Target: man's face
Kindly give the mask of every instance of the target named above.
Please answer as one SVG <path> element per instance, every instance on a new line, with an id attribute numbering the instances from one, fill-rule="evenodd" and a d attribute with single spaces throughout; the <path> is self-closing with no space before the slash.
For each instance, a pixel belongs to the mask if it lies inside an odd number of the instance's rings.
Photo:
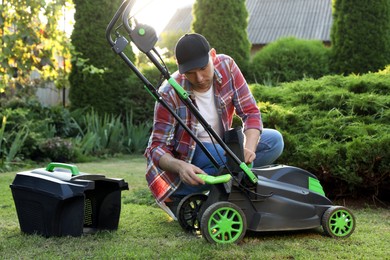
<path id="1" fill-rule="evenodd" d="M 214 57 L 213 53 L 210 53 L 209 61 L 207 65 L 204 67 L 191 70 L 185 73 L 186 78 L 189 80 L 192 85 L 193 90 L 197 91 L 198 92 L 206 92 L 211 86 L 213 82 L 214 72 L 214 66 L 213 61 Z"/>

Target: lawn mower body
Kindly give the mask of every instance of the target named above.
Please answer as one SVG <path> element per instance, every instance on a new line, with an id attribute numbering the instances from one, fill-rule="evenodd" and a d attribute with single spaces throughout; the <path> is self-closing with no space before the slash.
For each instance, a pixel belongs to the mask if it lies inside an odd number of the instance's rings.
<path id="1" fill-rule="evenodd" d="M 273 231 L 294 230 L 311 229 L 321 226 L 321 222 L 323 214 L 326 210 L 332 206 L 332 202 L 327 198 L 318 192 L 309 189 L 309 178 L 315 178 L 311 173 L 295 167 L 282 165 L 273 165 L 265 167 L 252 169 L 259 179 L 257 185 L 253 187 L 251 192 L 242 189 L 233 183 L 230 189 L 224 186 L 216 189 L 211 189 L 208 198 L 218 198 L 218 200 L 225 199 L 241 208 L 246 217 L 247 225 L 247 229 L 253 231 Z M 205 202 L 205 208 L 210 204 L 215 203 L 215 199 L 211 199 Z M 267 196 L 256 195 L 258 194 L 267 194 Z"/>

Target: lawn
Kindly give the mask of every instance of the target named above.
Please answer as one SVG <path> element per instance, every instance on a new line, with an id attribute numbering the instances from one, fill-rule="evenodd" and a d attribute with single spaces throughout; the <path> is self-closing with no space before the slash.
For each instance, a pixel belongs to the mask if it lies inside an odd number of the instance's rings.
<path id="1" fill-rule="evenodd" d="M 376 208 L 365 204 L 358 207 L 345 206 L 352 208 L 356 218 L 357 226 L 355 231 L 349 239 L 334 239 L 324 236 L 321 228 L 306 231 L 284 232 L 248 233 L 240 244 L 222 245 L 214 245 L 207 243 L 205 239 L 185 233 L 175 221 L 153 203 L 144 178 L 145 162 L 143 156 L 130 156 L 104 160 L 96 162 L 78 164 L 79 171 L 91 173 L 103 174 L 108 177 L 123 178 L 129 185 L 130 190 L 122 192 L 122 208 L 118 231 L 103 231 L 78 237 L 56 237 L 46 238 L 36 235 L 28 235 L 21 233 L 14 203 L 9 185 L 14 180 L 15 172 L 0 173 L 0 255 L 2 259 L 145 259 L 322 259 L 389 259 L 390 253 L 390 209 Z"/>

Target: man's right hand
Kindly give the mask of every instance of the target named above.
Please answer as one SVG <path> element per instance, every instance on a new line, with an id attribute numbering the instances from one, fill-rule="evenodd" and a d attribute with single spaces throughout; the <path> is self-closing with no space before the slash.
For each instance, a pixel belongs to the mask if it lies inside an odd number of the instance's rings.
<path id="1" fill-rule="evenodd" d="M 196 166 L 181 160 L 177 159 L 173 157 L 169 154 L 164 154 L 160 159 L 159 163 L 159 167 L 164 170 L 170 172 L 178 174 L 181 180 L 185 183 L 191 185 L 201 185 L 205 184 L 205 183 L 202 179 L 197 176 L 197 174 L 206 174 L 200 168 Z"/>

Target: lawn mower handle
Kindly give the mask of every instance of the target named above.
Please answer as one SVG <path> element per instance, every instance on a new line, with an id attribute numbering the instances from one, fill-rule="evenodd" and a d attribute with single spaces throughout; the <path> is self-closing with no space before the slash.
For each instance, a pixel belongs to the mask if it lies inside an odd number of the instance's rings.
<path id="1" fill-rule="evenodd" d="M 252 183 L 254 184 L 258 181 L 257 177 L 249 168 L 245 163 L 240 161 L 240 160 L 229 148 L 203 117 L 193 103 L 188 94 L 171 76 L 165 66 L 164 67 L 152 53 L 152 49 L 156 53 L 154 46 L 157 41 L 157 37 L 153 28 L 147 25 L 137 24 L 132 28 L 129 23 L 129 18 L 130 12 L 135 2 L 131 0 L 124 0 L 107 27 L 106 34 L 107 39 L 113 49 L 126 63 L 136 74 L 143 82 L 150 94 L 168 110 L 185 130 L 195 141 L 217 169 L 221 167 L 203 144 L 192 132 L 182 120 L 171 108 L 164 100 L 153 85 L 149 82 L 124 53 L 123 51 L 128 44 L 128 40 L 116 33 L 117 38 L 116 41 L 112 41 L 111 34 L 113 29 L 122 14 L 122 23 L 130 38 L 140 51 L 142 51 L 157 68 L 173 88 L 191 112 L 198 120 L 201 124 L 212 136 L 229 156 L 233 159 L 246 174 Z"/>
<path id="2" fill-rule="evenodd" d="M 112 33 L 115 25 L 119 20 L 126 8 L 126 13 L 129 14 L 130 8 L 135 2 L 131 0 L 125 0 L 121 5 L 111 20 L 106 30 L 106 37 L 114 52 L 119 55 L 136 75 L 144 84 L 145 89 L 153 96 L 155 100 L 161 103 L 178 122 L 190 135 L 197 143 L 202 150 L 211 161 L 213 165 L 217 168 L 219 167 L 219 164 L 206 148 L 203 143 L 200 142 L 188 127 L 183 121 L 172 109 L 165 101 L 161 96 L 156 89 L 148 80 L 135 66 L 123 51 L 128 44 L 128 40 L 124 37 L 116 33 L 117 39 L 114 41 L 112 38 Z M 126 22 L 128 29 L 131 29 L 128 23 L 126 18 Z"/>

